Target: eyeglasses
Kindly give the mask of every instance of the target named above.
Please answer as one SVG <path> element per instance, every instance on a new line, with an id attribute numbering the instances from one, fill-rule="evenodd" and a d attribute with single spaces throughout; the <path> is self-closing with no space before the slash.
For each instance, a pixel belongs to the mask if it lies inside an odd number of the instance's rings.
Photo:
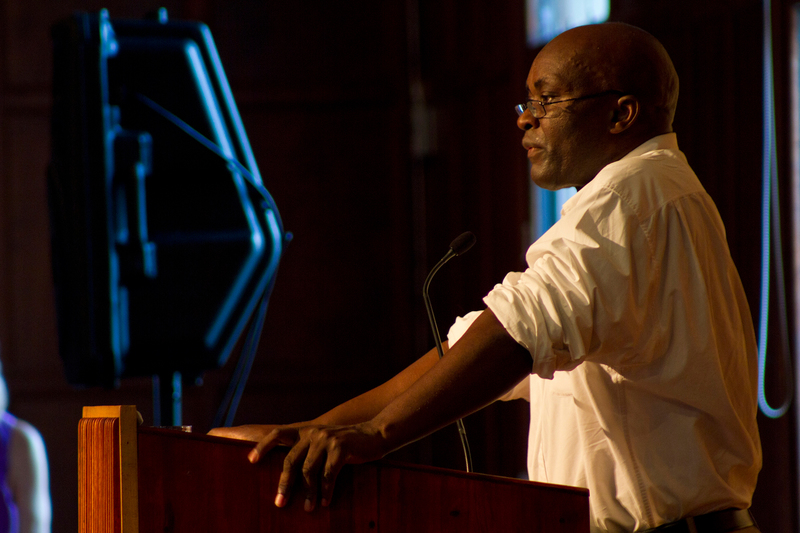
<path id="1" fill-rule="evenodd" d="M 523 115 L 526 110 L 530 111 L 531 115 L 535 118 L 540 119 L 546 116 L 546 106 L 554 104 L 600 97 L 610 94 L 617 94 L 621 95 L 626 93 L 616 90 L 607 90 L 602 92 L 584 96 L 572 98 L 549 102 L 545 102 L 529 99 L 524 103 L 515 106 L 515 111 L 519 116 Z"/>

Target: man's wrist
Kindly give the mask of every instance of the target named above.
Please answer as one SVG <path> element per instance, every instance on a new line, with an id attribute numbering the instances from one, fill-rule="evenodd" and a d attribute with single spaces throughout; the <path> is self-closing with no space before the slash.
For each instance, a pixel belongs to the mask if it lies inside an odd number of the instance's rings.
<path id="1" fill-rule="evenodd" d="M 376 444 L 378 454 L 382 457 L 403 446 L 405 443 L 392 441 L 392 425 L 387 423 L 378 416 L 373 419 L 359 425 L 361 430 L 366 434 L 372 436 Z"/>

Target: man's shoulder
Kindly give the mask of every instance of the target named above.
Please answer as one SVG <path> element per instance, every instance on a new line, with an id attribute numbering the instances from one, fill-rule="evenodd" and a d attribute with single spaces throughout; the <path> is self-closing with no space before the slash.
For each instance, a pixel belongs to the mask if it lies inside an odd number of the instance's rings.
<path id="1" fill-rule="evenodd" d="M 606 166 L 586 187 L 587 196 L 594 196 L 593 201 L 600 201 L 601 197 L 618 196 L 643 215 L 665 207 L 677 200 L 689 195 L 706 194 L 702 185 L 683 154 L 675 147 L 658 147 L 627 156 Z"/>

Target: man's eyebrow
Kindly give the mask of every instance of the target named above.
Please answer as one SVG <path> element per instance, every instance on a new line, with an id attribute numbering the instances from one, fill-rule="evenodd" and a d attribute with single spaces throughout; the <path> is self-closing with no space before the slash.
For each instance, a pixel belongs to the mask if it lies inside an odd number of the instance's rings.
<path id="1" fill-rule="evenodd" d="M 548 83 L 549 80 L 545 77 L 546 78 L 541 78 L 534 82 L 533 87 L 539 90 Z"/>
<path id="2" fill-rule="evenodd" d="M 545 77 L 539 79 L 533 83 L 533 88 L 539 92 L 541 92 L 542 88 L 548 86 L 550 81 Z M 533 94 L 530 87 L 526 82 L 526 92 L 529 97 Z"/>

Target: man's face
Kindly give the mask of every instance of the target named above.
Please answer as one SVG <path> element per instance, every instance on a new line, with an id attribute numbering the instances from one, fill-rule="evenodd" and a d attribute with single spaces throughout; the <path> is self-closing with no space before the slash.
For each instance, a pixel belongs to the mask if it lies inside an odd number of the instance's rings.
<path id="1" fill-rule="evenodd" d="M 616 98 L 614 94 L 607 94 L 596 98 L 545 105 L 546 115 L 539 119 L 533 117 L 530 111 L 526 111 L 517 120 L 518 127 L 524 131 L 522 143 L 531 165 L 530 175 L 534 183 L 543 189 L 554 190 L 572 186 L 581 187 L 590 181 L 609 160 L 607 156 L 608 126 L 613 115 L 612 104 Z M 586 69 L 578 54 L 568 47 L 549 46 L 542 50 L 533 63 L 527 81 L 528 98 L 546 103 L 580 97 L 608 90 L 614 87 L 600 87 L 596 77 L 584 75 Z"/>

